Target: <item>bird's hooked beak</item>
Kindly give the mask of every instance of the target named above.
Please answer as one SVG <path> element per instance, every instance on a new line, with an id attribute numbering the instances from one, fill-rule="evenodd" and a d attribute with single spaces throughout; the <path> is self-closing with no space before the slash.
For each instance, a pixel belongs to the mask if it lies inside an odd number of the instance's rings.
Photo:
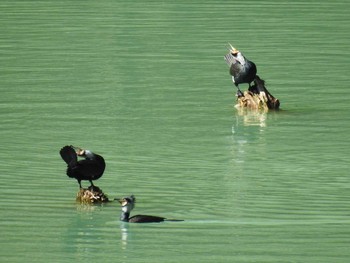
<path id="1" fill-rule="evenodd" d="M 120 206 L 126 206 L 128 202 L 127 201 L 125 198 L 121 199 L 117 198 L 113 199 L 116 200 L 122 205 Z"/>
<path id="2" fill-rule="evenodd" d="M 84 156 L 85 154 L 85 150 L 80 148 L 81 147 L 76 147 L 72 145 L 70 146 L 75 150 L 77 155 L 80 156 Z"/>
<path id="3" fill-rule="evenodd" d="M 229 49 L 230 53 L 234 55 L 235 55 L 239 53 L 239 52 L 240 51 L 235 48 L 229 43 L 230 48 Z"/>
<path id="4" fill-rule="evenodd" d="M 80 149 L 77 151 L 77 155 L 80 156 L 85 156 L 85 150 L 81 149 Z"/>

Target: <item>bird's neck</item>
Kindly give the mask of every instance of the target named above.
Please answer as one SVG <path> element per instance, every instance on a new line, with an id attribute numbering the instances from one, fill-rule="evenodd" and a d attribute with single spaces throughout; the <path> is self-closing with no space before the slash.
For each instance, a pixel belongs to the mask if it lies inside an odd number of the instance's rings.
<path id="1" fill-rule="evenodd" d="M 130 214 L 129 212 L 124 212 L 124 210 L 121 214 L 120 219 L 121 221 L 128 222 Z"/>
<path id="2" fill-rule="evenodd" d="M 95 154 L 89 150 L 85 150 L 85 157 L 88 159 L 95 159 Z"/>

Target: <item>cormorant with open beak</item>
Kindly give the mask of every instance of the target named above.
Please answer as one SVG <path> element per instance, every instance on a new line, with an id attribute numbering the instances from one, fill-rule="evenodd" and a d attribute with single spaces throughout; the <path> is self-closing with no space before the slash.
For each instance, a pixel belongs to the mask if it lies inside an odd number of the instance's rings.
<path id="1" fill-rule="evenodd" d="M 229 53 L 224 57 L 227 63 L 230 68 L 230 75 L 232 76 L 232 80 L 234 84 L 237 88 L 238 89 L 237 93 L 238 97 L 244 96 L 240 89 L 239 89 L 238 85 L 244 83 L 248 83 L 250 88 L 252 82 L 254 81 L 257 71 L 256 65 L 251 61 L 245 58 L 241 52 L 233 47 L 234 46 L 230 45 Z"/>

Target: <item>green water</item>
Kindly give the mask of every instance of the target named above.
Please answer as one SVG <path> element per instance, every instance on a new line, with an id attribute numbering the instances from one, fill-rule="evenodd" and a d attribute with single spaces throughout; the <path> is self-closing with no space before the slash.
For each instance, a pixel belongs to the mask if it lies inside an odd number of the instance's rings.
<path id="1" fill-rule="evenodd" d="M 15 1 L 3 0 L 0 4 L 0 50 L 2 65 L 0 69 L 1 184 L 0 259 L 4 262 L 200 262 L 345 262 L 350 257 L 349 142 L 350 114 L 347 95 L 349 60 L 350 4 L 346 1 L 148 1 Z M 91 207 L 77 205 L 74 200 L 79 184 L 65 175 L 65 166 L 58 153 L 59 149 L 68 143 L 90 149 L 104 156 L 107 164 L 105 175 L 95 183 L 112 198 L 134 193 L 138 200 L 135 212 L 182 219 L 186 221 L 144 225 L 124 224 L 119 221 L 120 209 L 116 203 Z M 224 58 L 229 41 L 258 65 L 258 74 L 267 81 L 267 87 L 281 102 L 282 111 L 265 114 L 239 114 L 234 107 L 235 93 Z"/>

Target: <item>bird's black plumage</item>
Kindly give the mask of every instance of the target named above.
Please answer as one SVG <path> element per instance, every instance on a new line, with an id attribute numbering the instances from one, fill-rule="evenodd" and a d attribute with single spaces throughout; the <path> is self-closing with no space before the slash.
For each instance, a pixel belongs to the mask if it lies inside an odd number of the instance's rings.
<path id="1" fill-rule="evenodd" d="M 103 157 L 88 150 L 84 150 L 73 146 L 65 146 L 60 150 L 60 154 L 62 158 L 67 164 L 67 170 L 66 172 L 68 176 L 72 178 L 76 178 L 79 184 L 80 188 L 82 188 L 81 183 L 82 180 L 86 180 L 90 181 L 92 187 L 93 185 L 92 181 L 98 179 L 102 176 L 105 169 L 105 162 Z M 78 161 L 78 156 L 85 158 Z"/>
<path id="2" fill-rule="evenodd" d="M 131 223 L 157 223 L 162 222 L 166 220 L 166 218 L 156 216 L 148 215 L 136 215 L 131 217 L 126 220 L 122 220 Z"/>
<path id="3" fill-rule="evenodd" d="M 163 217 L 148 215 L 137 215 L 130 217 L 130 213 L 133 209 L 135 207 L 136 199 L 133 194 L 132 196 L 125 197 L 119 200 L 118 200 L 122 206 L 122 211 L 121 215 L 120 220 L 124 222 L 135 223 L 157 223 L 165 221 L 182 221 L 184 220 L 180 220 L 168 219 Z"/>
<path id="4" fill-rule="evenodd" d="M 248 83 L 250 88 L 251 81 L 252 82 L 253 82 L 256 76 L 257 72 L 257 68 L 255 64 L 251 61 L 244 57 L 242 53 L 231 46 L 230 52 L 224 57 L 227 63 L 230 68 L 229 70 L 231 77 L 232 75 L 232 80 L 235 86 L 237 87 L 239 96 L 243 96 L 243 94 L 240 90 L 238 86 L 239 84 Z"/>

